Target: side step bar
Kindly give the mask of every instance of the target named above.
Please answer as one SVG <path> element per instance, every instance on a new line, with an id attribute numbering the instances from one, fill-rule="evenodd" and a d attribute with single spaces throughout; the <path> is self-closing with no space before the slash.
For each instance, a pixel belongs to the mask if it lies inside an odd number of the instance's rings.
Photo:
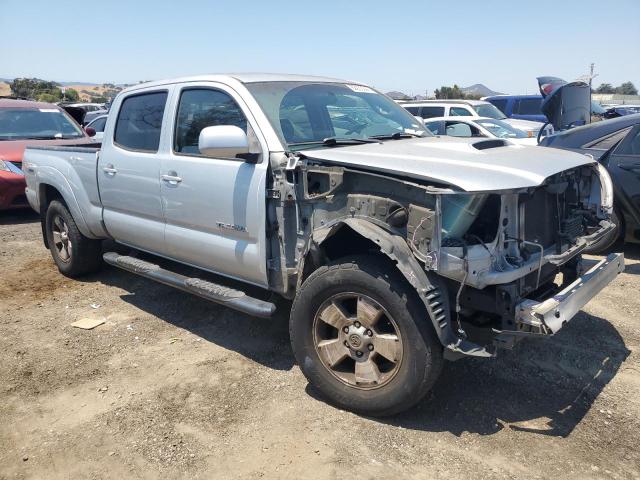
<path id="1" fill-rule="evenodd" d="M 276 308 L 273 303 L 251 297 L 240 291 L 197 278 L 188 277 L 162 268 L 158 265 L 133 257 L 121 255 L 115 252 L 107 252 L 103 256 L 105 262 L 116 267 L 176 288 L 253 316 L 268 318 L 272 316 Z"/>

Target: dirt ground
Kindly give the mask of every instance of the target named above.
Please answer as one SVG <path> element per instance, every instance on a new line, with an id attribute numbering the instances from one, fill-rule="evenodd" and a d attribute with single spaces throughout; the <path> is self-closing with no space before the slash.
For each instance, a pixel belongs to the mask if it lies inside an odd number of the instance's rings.
<path id="1" fill-rule="evenodd" d="M 640 247 L 626 247 L 627 270 L 553 339 L 524 342 L 493 360 L 468 359 L 448 364 L 431 395 L 410 411 L 386 420 L 367 418 L 332 408 L 309 386 L 294 361 L 288 341 L 286 311 L 270 321 L 252 318 L 107 266 L 98 274 L 76 282 L 60 275 L 40 239 L 40 228 L 35 215 L 24 212 L 0 215 L 0 479 L 205 478 L 421 478 L 574 478 L 640 479 Z M 88 332 L 69 325 L 83 317 L 106 319 L 106 323 Z"/>

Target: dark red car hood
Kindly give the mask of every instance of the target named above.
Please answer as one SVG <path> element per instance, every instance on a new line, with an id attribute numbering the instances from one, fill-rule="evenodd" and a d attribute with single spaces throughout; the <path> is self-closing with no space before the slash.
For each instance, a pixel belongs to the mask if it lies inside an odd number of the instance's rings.
<path id="1" fill-rule="evenodd" d="M 74 145 L 86 145 L 95 142 L 88 137 L 89 136 L 72 139 L 38 140 L 6 140 L 0 141 L 0 160 L 4 160 L 20 164 L 22 160 L 25 148 L 28 146 L 45 146 L 49 145 L 53 146 Z"/>

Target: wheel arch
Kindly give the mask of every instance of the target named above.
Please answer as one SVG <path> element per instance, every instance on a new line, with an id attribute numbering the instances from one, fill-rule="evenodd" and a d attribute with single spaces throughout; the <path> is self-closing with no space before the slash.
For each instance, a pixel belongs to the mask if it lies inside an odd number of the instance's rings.
<path id="1" fill-rule="evenodd" d="M 40 182 L 38 186 L 38 203 L 40 210 L 41 223 L 44 242 L 48 249 L 48 245 L 45 232 L 45 222 L 47 209 L 52 201 L 58 200 L 65 204 L 72 216 L 81 233 L 89 238 L 95 238 L 89 228 L 71 188 L 66 179 L 62 178 L 55 182 Z"/>
<path id="2" fill-rule="evenodd" d="M 312 272 L 332 259 L 326 253 L 336 253 L 327 249 L 331 238 L 338 235 L 342 236 L 341 240 L 354 239 L 372 247 L 373 253 L 386 256 L 394 265 L 413 288 L 424 305 L 428 316 L 442 345 L 454 352 L 484 356 L 491 356 L 485 349 L 460 338 L 453 330 L 448 297 L 445 286 L 434 273 L 426 272 L 411 251 L 405 239 L 388 231 L 377 225 L 364 219 L 354 218 L 344 218 L 333 224 L 324 228 L 314 230 L 309 247 L 303 259 L 299 284 Z M 354 253 L 345 250 L 345 254 Z"/>

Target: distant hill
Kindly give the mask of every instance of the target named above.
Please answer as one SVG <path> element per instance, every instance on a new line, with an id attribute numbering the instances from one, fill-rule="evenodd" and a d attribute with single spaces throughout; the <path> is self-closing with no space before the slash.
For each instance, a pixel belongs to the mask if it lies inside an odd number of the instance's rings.
<path id="1" fill-rule="evenodd" d="M 67 88 L 72 88 L 79 93 L 80 101 L 91 102 L 94 98 L 104 96 L 109 97 L 113 97 L 124 87 L 120 85 L 86 83 L 72 82 L 55 82 Z M 0 96 L 11 96 L 11 91 L 9 83 L 13 79 L 0 79 Z"/>
<path id="2" fill-rule="evenodd" d="M 394 100 L 408 100 L 412 99 L 412 97 L 402 92 L 398 91 L 390 91 L 385 94 Z"/>
<path id="3" fill-rule="evenodd" d="M 0 96 L 7 96 L 11 95 L 11 92 L 9 84 L 5 81 L 0 79 Z"/>
<path id="4" fill-rule="evenodd" d="M 461 88 L 461 90 L 464 94 L 469 95 L 477 96 L 481 97 L 498 95 L 502 95 L 502 93 L 494 91 L 489 88 L 483 84 L 475 84 L 468 87 Z"/>

